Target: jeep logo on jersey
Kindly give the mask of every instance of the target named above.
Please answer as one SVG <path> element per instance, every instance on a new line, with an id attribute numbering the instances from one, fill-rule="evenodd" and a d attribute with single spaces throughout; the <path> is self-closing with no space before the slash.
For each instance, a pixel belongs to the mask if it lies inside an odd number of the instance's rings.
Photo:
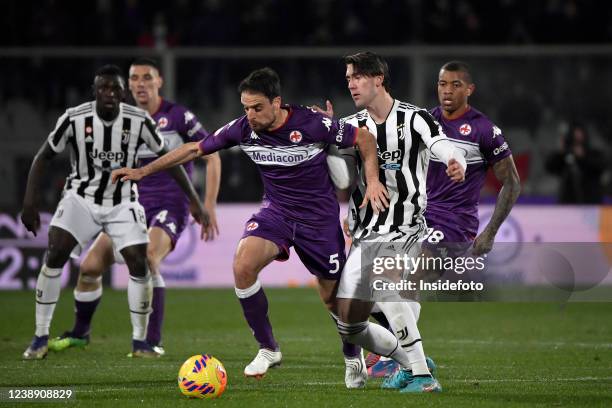
<path id="1" fill-rule="evenodd" d="M 299 143 L 302 139 L 302 133 L 299 131 L 295 130 L 291 132 L 289 136 L 290 141 L 294 143 Z"/>
<path id="2" fill-rule="evenodd" d="M 471 126 L 467 123 L 465 123 L 459 127 L 459 131 L 462 135 L 466 136 L 470 134 L 472 130 Z"/>
<path id="3" fill-rule="evenodd" d="M 98 159 L 104 161 L 115 161 L 119 162 L 123 160 L 125 156 L 125 152 L 119 152 L 98 150 L 97 148 L 92 151 L 89 155 L 92 159 Z"/>
<path id="4" fill-rule="evenodd" d="M 508 149 L 509 147 L 507 142 L 505 142 L 499 147 L 494 149 L 493 154 L 496 156 L 502 152 Z"/>
<path id="5" fill-rule="evenodd" d="M 381 160 L 388 161 L 394 161 L 402 159 L 402 151 L 398 149 L 396 150 L 390 151 L 378 152 L 378 156 Z"/>

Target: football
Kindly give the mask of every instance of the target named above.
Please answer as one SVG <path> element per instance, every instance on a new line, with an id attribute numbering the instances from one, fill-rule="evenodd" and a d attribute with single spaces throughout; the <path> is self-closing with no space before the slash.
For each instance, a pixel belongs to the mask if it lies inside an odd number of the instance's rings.
<path id="1" fill-rule="evenodd" d="M 178 385 L 182 394 L 191 398 L 198 398 L 202 399 L 207 398 L 211 399 L 220 397 L 225 390 L 227 383 L 227 375 L 224 367 L 220 361 L 211 355 L 205 354 L 199 354 L 191 357 L 184 362 L 179 371 L 178 376 Z"/>

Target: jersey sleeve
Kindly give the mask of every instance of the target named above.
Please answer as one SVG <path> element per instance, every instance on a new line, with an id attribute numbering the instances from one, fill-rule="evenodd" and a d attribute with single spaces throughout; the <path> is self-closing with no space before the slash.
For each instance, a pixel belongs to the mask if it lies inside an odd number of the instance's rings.
<path id="1" fill-rule="evenodd" d="M 51 149 L 57 153 L 61 153 L 65 149 L 67 140 L 69 137 L 73 137 L 73 128 L 71 125 L 70 117 L 67 110 L 58 120 L 54 129 L 49 135 L 47 139 Z"/>
<path id="2" fill-rule="evenodd" d="M 411 125 L 416 132 L 418 133 L 429 150 L 436 141 L 447 138 L 440 125 L 430 113 L 425 110 L 420 110 L 415 112 Z"/>
<path id="3" fill-rule="evenodd" d="M 195 115 L 195 114 L 188 110 L 183 109 L 182 116 L 179 129 L 179 133 L 184 137 L 184 140 L 193 142 L 203 140 L 208 134 L 201 123 Z"/>
<path id="4" fill-rule="evenodd" d="M 199 149 L 205 154 L 210 154 L 222 149 L 238 145 L 242 140 L 243 136 L 242 121 L 241 119 L 235 119 L 213 133 L 209 134 L 199 142 Z"/>
<path id="5" fill-rule="evenodd" d="M 508 144 L 503 135 L 501 129 L 488 121 L 480 132 L 479 146 L 481 151 L 487 162 L 493 164 L 511 155 L 512 154 Z"/>
<path id="6" fill-rule="evenodd" d="M 336 145 L 341 148 L 347 148 L 355 145 L 357 134 L 357 128 L 350 124 L 344 119 L 336 119 L 330 118 L 318 112 L 313 111 L 312 119 L 314 123 L 314 127 L 316 131 L 314 138 L 325 143 Z"/>
<path id="7" fill-rule="evenodd" d="M 144 142 L 149 148 L 152 152 L 157 154 L 160 153 L 164 146 L 164 139 L 157 130 L 155 122 L 147 112 L 147 114 L 142 125 L 140 137 L 144 140 Z"/>

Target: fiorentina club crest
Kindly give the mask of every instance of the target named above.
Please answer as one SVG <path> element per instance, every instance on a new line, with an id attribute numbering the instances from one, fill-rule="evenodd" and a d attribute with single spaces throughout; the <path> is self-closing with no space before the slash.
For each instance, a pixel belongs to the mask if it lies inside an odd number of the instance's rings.
<path id="1" fill-rule="evenodd" d="M 252 231 L 258 228 L 258 223 L 253 221 L 247 224 L 246 229 L 248 231 Z"/>
<path id="2" fill-rule="evenodd" d="M 158 128 L 162 129 L 166 127 L 168 124 L 168 119 L 165 117 L 161 117 L 158 121 Z"/>
<path id="3" fill-rule="evenodd" d="M 459 131 L 462 135 L 466 136 L 470 134 L 472 130 L 471 126 L 469 124 L 465 123 L 459 127 Z"/>
<path id="4" fill-rule="evenodd" d="M 300 131 L 295 130 L 291 132 L 289 136 L 290 141 L 294 143 L 299 143 L 302 139 L 302 135 Z"/>

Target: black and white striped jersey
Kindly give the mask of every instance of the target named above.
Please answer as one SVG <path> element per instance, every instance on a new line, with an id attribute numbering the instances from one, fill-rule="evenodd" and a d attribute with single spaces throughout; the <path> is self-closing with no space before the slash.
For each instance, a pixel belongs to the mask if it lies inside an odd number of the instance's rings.
<path id="1" fill-rule="evenodd" d="M 137 107 L 121 103 L 118 116 L 111 122 L 104 121 L 96 114 L 96 102 L 92 101 L 69 109 L 58 119 L 56 127 L 48 136 L 48 143 L 55 152 L 60 153 L 68 146 L 70 146 L 72 170 L 66 181 L 64 189 L 75 191 L 78 195 L 99 205 L 113 206 L 125 201 L 135 201 L 138 197 L 136 184 L 131 181 L 127 183 L 119 181 L 113 185 L 110 178 L 112 170 L 123 167 L 134 167 L 136 162 L 136 153 L 141 145 L 145 144 L 154 152 L 159 153 L 164 145 L 163 139 L 157 132 L 155 123 L 147 112 Z"/>
<path id="2" fill-rule="evenodd" d="M 360 155 L 356 155 L 358 174 L 356 185 L 349 202 L 349 227 L 354 238 L 358 240 L 366 238 L 371 232 L 382 234 L 393 232 L 406 232 L 411 228 L 424 222 L 423 215 L 427 201 L 425 186 L 431 147 L 442 140 L 448 141 L 441 128 L 432 116 L 425 110 L 404 102 L 394 100 L 392 108 L 384 122 L 378 125 L 365 109 L 344 119 L 353 126 L 366 128 L 377 138 L 378 152 L 379 178 L 390 194 L 390 207 L 376 216 L 371 205 L 359 209 L 365 193 L 365 170 Z"/>

